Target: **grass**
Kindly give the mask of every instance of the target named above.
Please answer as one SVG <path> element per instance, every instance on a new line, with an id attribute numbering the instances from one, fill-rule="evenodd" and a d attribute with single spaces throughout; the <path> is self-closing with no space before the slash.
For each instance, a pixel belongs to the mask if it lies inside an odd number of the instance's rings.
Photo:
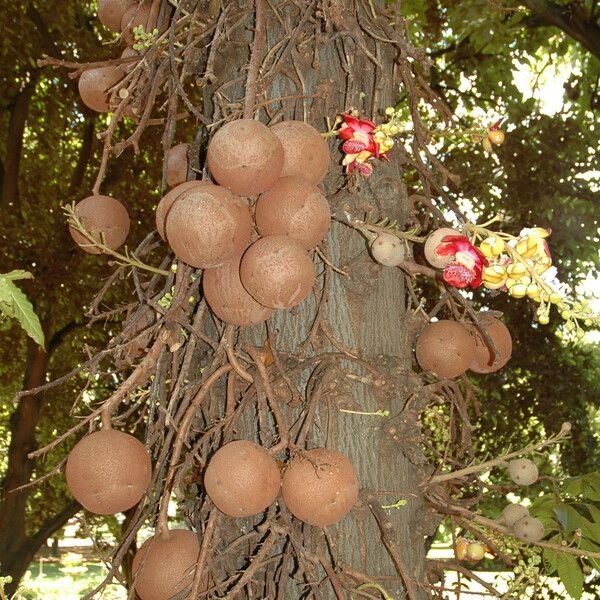
<path id="1" fill-rule="evenodd" d="M 36 562 L 31 565 L 22 581 L 21 588 L 14 597 L 14 600 L 38 600 L 42 598 L 46 600 L 79 600 L 87 593 L 93 590 L 104 578 L 107 572 L 105 567 L 102 563 L 84 561 L 82 556 L 78 554 L 68 554 L 63 556 L 60 563 Z M 125 589 L 119 585 L 112 585 L 96 598 L 104 600 L 124 600 L 128 597 Z"/>

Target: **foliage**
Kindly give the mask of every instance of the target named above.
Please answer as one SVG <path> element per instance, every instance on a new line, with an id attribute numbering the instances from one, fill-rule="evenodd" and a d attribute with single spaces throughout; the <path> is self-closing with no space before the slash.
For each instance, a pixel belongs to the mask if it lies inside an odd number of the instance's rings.
<path id="1" fill-rule="evenodd" d="M 14 283 L 15 280 L 28 279 L 32 278 L 31 273 L 21 270 L 14 270 L 8 273 L 0 274 L 0 314 L 5 317 L 16 319 L 21 326 L 29 336 L 33 338 L 39 345 L 44 346 L 44 336 L 39 319 L 35 313 L 31 304 L 25 295 Z"/>

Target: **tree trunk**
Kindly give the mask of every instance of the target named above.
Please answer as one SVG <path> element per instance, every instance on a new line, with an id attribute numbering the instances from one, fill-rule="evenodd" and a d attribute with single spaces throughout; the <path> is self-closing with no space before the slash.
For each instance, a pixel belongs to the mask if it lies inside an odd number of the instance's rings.
<path id="1" fill-rule="evenodd" d="M 35 462 L 28 458 L 28 454 L 37 448 L 35 433 L 43 401 L 43 394 L 22 396 L 10 420 L 10 432 L 11 438 L 7 459 L 7 468 L 0 490 L 0 574 L 13 577 L 13 582 L 6 587 L 9 596 L 13 593 L 38 549 L 50 536 L 62 527 L 81 507 L 75 502 L 71 502 L 61 511 L 43 523 L 37 532 L 27 536 L 26 509 L 31 488 L 13 491 L 30 482 Z M 27 363 L 22 390 L 34 388 L 44 383 L 48 366 L 49 354 L 62 338 L 65 332 L 72 328 L 70 324 L 50 339 L 48 353 L 28 337 L 27 350 Z"/>
<path id="2" fill-rule="evenodd" d="M 35 90 L 40 74 L 40 69 L 31 71 L 29 81 L 24 84 L 11 103 L 9 122 L 6 141 L 6 154 L 4 162 L 4 171 L 2 185 L 2 203 L 5 209 L 20 210 L 19 192 L 18 187 L 23 138 L 31 98 Z"/>
<path id="3" fill-rule="evenodd" d="M 428 520 L 419 484 L 424 475 L 425 462 L 417 447 L 418 425 L 403 409 L 416 381 L 411 379 L 413 335 L 411 313 L 407 313 L 405 277 L 400 269 L 380 267 L 370 258 L 365 240 L 355 231 L 335 222 L 327 242 L 333 263 L 349 274 L 345 276 L 332 273 L 326 286 L 325 303 L 320 317 L 341 345 L 349 347 L 380 372 L 383 385 L 376 386 L 368 372 L 349 360 L 334 370 L 320 403 L 315 436 L 309 439 L 311 447 L 327 446 L 341 451 L 351 459 L 364 492 L 353 514 L 327 530 L 333 564 L 338 568 L 359 571 L 373 578 L 388 577 L 383 584 L 395 599 L 408 597 L 402 576 L 412 581 L 412 599 L 429 597 L 414 581 L 424 580 L 426 537 L 434 532 L 438 522 Z M 394 62 L 398 49 L 390 44 L 379 44 L 363 35 L 355 11 L 344 3 L 332 3 L 333 21 L 340 34 L 336 43 L 297 48 L 297 40 L 305 38 L 301 13 L 279 1 L 274 3 L 289 31 L 295 32 L 290 51 L 271 78 L 264 95 L 256 101 L 302 96 L 308 99 L 269 104 L 259 118 L 268 124 L 271 117 L 306 120 L 322 131 L 328 118 L 351 108 L 359 109 L 362 118 L 381 119 L 384 108 L 396 104 L 399 94 Z M 331 172 L 324 184 L 334 215 L 343 216 L 344 210 L 361 219 L 366 213 L 398 219 L 401 229 L 408 212 L 407 196 L 398 160 L 377 161 L 373 175 L 356 183 L 341 172 L 339 146 L 333 142 Z M 296 357 L 315 319 L 316 303 L 312 298 L 291 311 L 279 311 L 273 321 L 278 342 L 277 351 L 288 357 Z M 248 40 L 241 31 L 228 41 L 227 51 L 220 58 L 215 71 L 220 85 L 236 78 L 239 67 L 248 61 Z M 367 497 L 384 505 L 407 499 L 407 506 L 386 511 L 392 530 L 393 543 L 400 549 L 403 564 L 400 570 L 390 557 L 367 502 Z M 285 36 L 271 11 L 267 11 L 266 53 Z M 339 413 L 341 407 L 365 411 L 390 410 L 390 418 Z M 299 598 L 301 592 L 290 576 L 286 598 Z M 243 95 L 241 83 L 226 90 L 228 98 Z M 363 377 L 366 383 L 346 378 L 346 373 Z M 326 342 L 318 351 L 337 351 Z M 334 597 L 334 593 L 320 588 L 325 597 Z M 258 343 L 258 334 L 254 331 L 250 336 Z M 407 439 L 406 431 L 417 436 Z"/>

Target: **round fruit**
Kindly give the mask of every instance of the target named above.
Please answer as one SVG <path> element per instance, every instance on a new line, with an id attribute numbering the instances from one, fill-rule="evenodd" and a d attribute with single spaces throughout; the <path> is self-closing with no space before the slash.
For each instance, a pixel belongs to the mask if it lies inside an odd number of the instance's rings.
<path id="1" fill-rule="evenodd" d="M 353 465 L 344 455 L 334 450 L 319 448 L 298 454 L 290 463 L 283 476 L 282 493 L 284 502 L 291 513 L 300 520 L 315 526 L 323 527 L 333 524 L 348 514 L 358 499 L 359 486 Z"/>
<path id="2" fill-rule="evenodd" d="M 159 202 L 156 208 L 156 227 L 162 239 L 166 241 L 165 222 L 166 218 L 175 200 L 184 192 L 197 187 L 215 186 L 211 182 L 194 180 L 180 184 L 168 192 Z"/>
<path id="3" fill-rule="evenodd" d="M 519 504 L 509 504 L 504 508 L 502 512 L 501 519 L 507 527 L 513 527 L 516 522 L 525 517 L 529 517 L 529 512 L 527 508 Z"/>
<path id="4" fill-rule="evenodd" d="M 311 293 L 315 280 L 315 270 L 312 260 L 300 242 L 287 236 L 267 236 L 259 239 L 250 246 L 243 256 L 240 265 L 240 278 L 243 286 L 253 298 L 265 306 L 273 308 L 290 308 L 299 304 Z"/>
<path id="5" fill-rule="evenodd" d="M 129 232 L 130 220 L 126 209 L 119 201 L 109 196 L 98 195 L 88 197 L 80 201 L 75 207 L 75 214 L 81 222 L 84 227 L 92 236 L 96 240 L 101 241 L 112 250 L 118 249 L 125 241 Z M 85 251 L 92 254 L 101 254 L 101 250 L 93 246 L 89 240 L 81 233 L 70 227 L 69 231 L 75 242 Z"/>
<path id="6" fill-rule="evenodd" d="M 134 557 L 132 564 L 132 570 L 135 580 L 135 590 L 141 600 L 167 600 L 176 596 L 192 584 L 194 577 L 194 568 L 197 563 L 200 547 L 197 536 L 193 531 L 179 529 L 173 529 L 161 535 L 156 535 L 148 539 L 141 547 Z"/>
<path id="7" fill-rule="evenodd" d="M 165 228 L 167 240 L 177 257 L 192 266 L 200 268 L 211 268 L 216 267 L 241 254 L 249 243 L 252 231 L 252 219 L 247 205 L 225 187 L 213 186 L 196 186 L 183 192 L 169 210 Z"/>
<path id="8" fill-rule="evenodd" d="M 150 15 L 151 7 L 151 2 L 146 0 L 141 4 L 135 3 L 126 10 L 123 15 L 120 26 L 121 35 L 124 40 L 129 46 L 133 46 L 136 42 L 135 36 L 133 32 L 135 28 L 140 26 L 143 27 L 145 32 L 151 31 L 153 27 L 148 25 L 147 21 Z"/>
<path id="9" fill-rule="evenodd" d="M 535 483 L 537 480 L 539 475 L 537 466 L 530 459 L 521 458 L 509 462 L 508 468 L 510 476 L 513 482 L 517 484 L 526 486 Z"/>
<path id="10" fill-rule="evenodd" d="M 255 219 L 261 236 L 278 235 L 287 235 L 301 242 L 308 251 L 313 248 L 326 237 L 331 221 L 331 214 L 329 204 L 325 197 L 315 185 L 302 177 L 293 176 L 280 178 L 275 185 L 261 195 L 256 205 Z"/>
<path id="11" fill-rule="evenodd" d="M 79 441 L 68 455 L 65 471 L 66 482 L 73 496 L 89 511 L 96 514 L 107 515 L 125 511 L 138 503 L 150 484 L 152 471 L 150 455 L 142 443 L 131 435 L 113 429 L 104 429 L 85 436 Z"/>
<path id="12" fill-rule="evenodd" d="M 330 158 L 330 153 L 328 144 L 318 130 L 304 122 L 291 120 L 278 123 L 270 127 L 271 131 L 277 136 L 282 144 L 284 152 L 284 161 L 281 176 L 300 176 L 316 184 L 320 183 L 328 172 Z"/>
<path id="13" fill-rule="evenodd" d="M 119 33 L 123 14 L 134 4 L 135 0 L 98 0 L 98 9 L 97 13 L 99 19 L 108 29 Z"/>
<path id="14" fill-rule="evenodd" d="M 269 318 L 274 310 L 266 307 L 259 303 L 246 291 L 241 282 L 239 273 L 240 261 L 236 259 L 214 269 L 207 269 L 203 274 L 203 287 L 205 298 L 211 310 L 218 318 L 227 323 L 240 326 L 245 326 L 262 322 Z"/>
<path id="15" fill-rule="evenodd" d="M 217 451 L 208 464 L 204 477 L 204 483 L 207 494 L 218 509 L 225 514 L 234 517 L 245 517 L 258 514 L 272 504 L 279 492 L 281 485 L 280 471 L 276 461 L 266 449 L 251 441 L 241 440 L 227 443 Z"/>
<path id="16" fill-rule="evenodd" d="M 541 521 L 531 516 L 526 516 L 515 523 L 513 530 L 515 536 L 520 540 L 527 543 L 535 543 L 541 540 L 545 536 L 544 527 Z"/>
<path id="17" fill-rule="evenodd" d="M 375 261 L 383 265 L 392 267 L 397 266 L 405 260 L 406 256 L 406 249 L 402 240 L 393 234 L 383 233 L 376 237 L 371 244 L 370 250 L 372 256 Z"/>
<path id="18" fill-rule="evenodd" d="M 467 560 L 474 562 L 478 562 L 484 558 L 486 551 L 486 549 L 484 545 L 478 542 L 472 542 L 467 546 L 466 551 L 466 556 Z"/>
<path id="19" fill-rule="evenodd" d="M 169 187 L 173 187 L 186 182 L 188 170 L 188 156 L 189 144 L 179 144 L 169 149 L 167 153 L 167 182 Z"/>
<path id="20" fill-rule="evenodd" d="M 440 320 L 440 321 L 428 324 L 419 336 L 416 346 L 416 359 L 423 370 L 430 371 L 443 378 L 451 379 L 465 373 L 472 361 L 475 353 L 475 341 L 466 328 L 458 322 L 451 320 Z"/>
<path id="21" fill-rule="evenodd" d="M 436 268 L 443 269 L 447 264 L 453 260 L 453 256 L 438 256 L 435 252 L 436 248 L 441 244 L 446 236 L 453 236 L 462 235 L 459 231 L 449 228 L 440 228 L 429 235 L 424 245 L 424 251 L 425 257 L 430 264 Z"/>
<path id="22" fill-rule="evenodd" d="M 284 159 L 283 147 L 277 136 L 267 127 L 258 121 L 250 119 L 240 119 L 226 124 L 215 134 L 209 144 L 207 152 L 207 162 L 213 178 L 220 184 L 243 196 L 253 196 L 263 192 L 275 184 L 281 173 Z"/>
<path id="23" fill-rule="evenodd" d="M 491 130 L 489 131 L 488 132 L 488 138 L 490 142 L 496 145 L 502 145 L 505 140 L 505 133 L 500 130 Z"/>
<path id="24" fill-rule="evenodd" d="M 140 57 L 140 53 L 132 48 L 128 47 L 123 50 L 121 54 L 121 58 L 123 59 L 127 58 Z M 124 75 L 130 72 L 136 65 L 136 61 L 129 61 L 131 62 L 126 62 L 119 65 L 118 67 Z"/>
<path id="25" fill-rule="evenodd" d="M 499 320 L 484 313 L 479 315 L 481 324 L 494 343 L 496 349 L 498 354 L 492 358 L 492 351 L 479 331 L 474 325 L 469 328 L 473 335 L 476 343 L 475 356 L 469 367 L 470 370 L 477 373 L 489 373 L 497 371 L 506 365 L 512 354 L 512 340 L 509 329 Z"/>
<path id="26" fill-rule="evenodd" d="M 91 109 L 100 113 L 111 112 L 110 101 L 111 89 L 122 79 L 123 73 L 119 66 L 110 66 L 90 68 L 82 72 L 79 78 L 78 87 L 81 98 L 84 104 Z"/>

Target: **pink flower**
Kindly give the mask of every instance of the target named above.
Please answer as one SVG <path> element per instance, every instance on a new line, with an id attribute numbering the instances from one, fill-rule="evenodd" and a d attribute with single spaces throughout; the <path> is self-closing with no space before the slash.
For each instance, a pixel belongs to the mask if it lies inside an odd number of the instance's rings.
<path id="1" fill-rule="evenodd" d="M 342 115 L 343 123 L 338 131 L 338 137 L 343 141 L 342 150 L 345 155 L 343 163 L 346 167 L 348 173 L 356 171 L 365 176 L 369 176 L 373 170 L 372 166 L 367 162 L 375 158 L 385 158 L 393 144 L 390 140 L 386 141 L 385 135 L 378 131 L 375 123 L 369 120 L 359 118 L 347 113 Z M 389 147 L 381 147 L 382 138 L 387 145 L 389 141 Z"/>
<path id="2" fill-rule="evenodd" d="M 483 270 L 489 263 L 487 259 L 480 250 L 473 245 L 466 236 L 446 236 L 434 252 L 440 256 L 451 256 L 455 257 L 445 267 L 443 273 L 443 279 L 452 286 L 463 289 L 469 286 L 474 289 L 482 284 L 482 274 Z"/>

